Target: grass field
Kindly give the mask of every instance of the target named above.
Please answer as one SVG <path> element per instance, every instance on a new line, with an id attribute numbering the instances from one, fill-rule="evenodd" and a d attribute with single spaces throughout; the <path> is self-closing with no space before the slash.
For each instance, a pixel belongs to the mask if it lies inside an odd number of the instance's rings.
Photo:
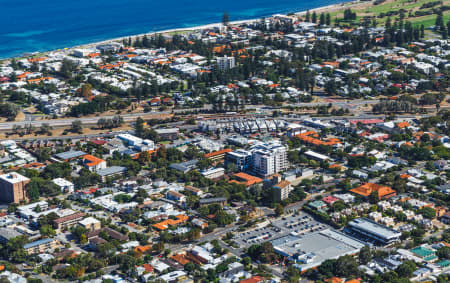
<path id="1" fill-rule="evenodd" d="M 427 16 L 419 17 L 408 19 L 413 25 L 413 26 L 422 25 L 422 24 L 426 27 L 433 26 L 435 23 L 436 19 L 436 15 L 431 15 Z M 444 23 L 447 23 L 450 19 L 450 12 L 448 12 L 443 15 Z"/>
<path id="2" fill-rule="evenodd" d="M 437 15 L 430 15 L 419 17 L 408 17 L 408 14 L 419 10 L 426 11 L 434 8 L 420 9 L 423 4 L 431 2 L 436 0 L 418 0 L 415 2 L 412 0 L 388 0 L 380 5 L 375 5 L 371 2 L 362 2 L 359 4 L 351 7 L 352 11 L 357 12 L 357 18 L 354 23 L 359 23 L 361 19 L 367 16 L 375 16 L 392 11 L 398 11 L 403 9 L 403 10 L 407 11 L 403 14 L 407 17 L 403 21 L 409 21 L 415 25 L 423 25 L 426 27 L 433 26 Z M 342 10 L 331 12 L 330 15 L 332 19 L 343 18 L 344 10 L 343 8 Z M 444 22 L 446 23 L 450 18 L 450 11 L 444 11 Z M 388 18 L 386 15 L 385 17 L 376 19 L 379 24 L 384 24 Z M 443 5 L 450 5 L 450 0 L 443 0 Z M 392 22 L 400 17 L 397 15 L 390 17 Z"/>

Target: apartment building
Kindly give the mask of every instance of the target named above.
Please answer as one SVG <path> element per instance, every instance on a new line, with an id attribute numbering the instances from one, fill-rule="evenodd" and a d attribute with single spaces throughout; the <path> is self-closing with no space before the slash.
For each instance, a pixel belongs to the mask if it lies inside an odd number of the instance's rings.
<path id="1" fill-rule="evenodd" d="M 58 242 L 54 239 L 50 238 L 46 238 L 44 239 L 38 240 L 24 245 L 24 248 L 27 253 L 31 255 L 32 254 L 37 254 L 44 253 L 49 250 L 51 250 L 57 247 L 58 246 Z"/>
<path id="2" fill-rule="evenodd" d="M 258 176 L 266 177 L 271 175 L 282 171 L 286 169 L 288 164 L 287 161 L 287 154 L 286 147 L 280 144 L 265 144 L 256 146 L 253 150 L 252 157 L 253 170 Z"/>
<path id="3" fill-rule="evenodd" d="M 80 221 L 82 220 L 85 215 L 85 213 L 81 212 L 77 212 L 54 220 L 54 224 L 55 224 L 57 229 L 60 230 L 64 230 L 69 228 L 75 225 Z"/>
<path id="4" fill-rule="evenodd" d="M 289 194 L 292 190 L 292 186 L 290 182 L 285 180 L 282 181 L 273 187 L 273 191 L 275 200 L 277 201 L 281 201 L 288 198 L 289 196 Z"/>
<path id="5" fill-rule="evenodd" d="M 15 203 L 19 203 L 22 201 L 27 201 L 28 199 L 26 191 L 26 187 L 30 180 L 30 179 L 17 173 L 13 172 L 8 174 L 0 175 L 0 201 L 3 202 L 10 203 L 14 202 Z"/>
<path id="6" fill-rule="evenodd" d="M 239 171 L 244 171 L 248 169 L 250 167 L 252 158 L 252 153 L 248 151 L 242 150 L 238 150 L 231 152 L 227 152 L 225 156 L 225 164 L 226 168 L 229 164 L 234 164 Z"/>
<path id="7" fill-rule="evenodd" d="M 230 57 L 227 56 L 223 57 L 217 57 L 216 59 L 219 71 L 220 70 L 229 70 L 235 67 L 235 59 L 234 57 Z"/>

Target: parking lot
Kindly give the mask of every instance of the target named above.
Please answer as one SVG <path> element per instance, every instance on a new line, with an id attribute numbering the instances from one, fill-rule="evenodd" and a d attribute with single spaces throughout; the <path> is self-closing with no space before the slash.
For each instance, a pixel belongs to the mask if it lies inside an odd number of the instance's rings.
<path id="1" fill-rule="evenodd" d="M 241 246 L 249 246 L 253 244 L 259 244 L 278 237 L 285 234 L 281 229 L 275 227 L 267 226 L 266 227 L 254 229 L 255 230 L 248 231 L 241 233 L 234 238 L 237 243 Z"/>
<path id="2" fill-rule="evenodd" d="M 307 233 L 315 232 L 323 230 L 330 227 L 326 225 L 315 220 L 310 216 L 304 213 L 300 213 L 297 215 L 293 214 L 293 215 L 283 217 L 280 219 L 272 223 L 273 226 L 289 233 L 293 233 L 292 232 L 301 236 Z"/>
<path id="3" fill-rule="evenodd" d="M 300 236 L 310 233 L 317 232 L 329 228 L 328 226 L 315 220 L 310 216 L 304 213 L 299 213 L 286 216 L 277 219 L 272 222 L 272 225 L 243 232 L 235 236 L 234 239 L 240 246 L 247 247 L 253 244 L 258 244 L 278 238 L 289 234 L 294 233 Z"/>

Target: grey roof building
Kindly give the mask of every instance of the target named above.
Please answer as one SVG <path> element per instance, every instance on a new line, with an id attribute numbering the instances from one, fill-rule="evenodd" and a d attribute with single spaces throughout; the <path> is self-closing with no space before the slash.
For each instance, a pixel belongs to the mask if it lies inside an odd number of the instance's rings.
<path id="1" fill-rule="evenodd" d="M 23 235 L 15 230 L 7 228 L 0 228 L 0 242 L 2 243 L 6 243 L 11 239 Z"/>
<path id="2" fill-rule="evenodd" d="M 82 151 L 68 151 L 66 152 L 55 154 L 55 157 L 61 160 L 68 160 L 80 157 L 86 155 L 86 153 Z"/>
<path id="3" fill-rule="evenodd" d="M 369 243 L 376 245 L 385 245 L 390 244 L 396 242 L 400 239 L 401 233 L 395 230 L 383 225 L 377 223 L 373 221 L 366 218 L 357 218 L 348 223 L 348 225 L 345 229 L 345 232 L 357 238 Z"/>
<path id="4" fill-rule="evenodd" d="M 326 229 L 319 232 L 309 233 L 302 236 L 298 236 L 290 234 L 280 238 L 271 241 L 275 251 L 285 257 L 296 262 L 296 266 L 301 272 L 318 266 L 327 259 L 336 259 L 342 256 L 356 254 L 365 244 L 355 239 L 351 238 L 340 232 L 330 229 Z"/>
<path id="5" fill-rule="evenodd" d="M 169 168 L 174 169 L 181 172 L 186 173 L 195 168 L 196 165 L 198 161 L 197 159 L 194 159 L 192 160 L 180 163 L 175 163 L 170 165 Z"/>
<path id="6" fill-rule="evenodd" d="M 95 172 L 103 178 L 101 179 L 105 179 L 106 177 L 110 177 L 122 174 L 126 172 L 127 170 L 127 168 L 126 167 L 118 166 L 112 166 L 102 169 L 96 171 L 98 172 Z"/>

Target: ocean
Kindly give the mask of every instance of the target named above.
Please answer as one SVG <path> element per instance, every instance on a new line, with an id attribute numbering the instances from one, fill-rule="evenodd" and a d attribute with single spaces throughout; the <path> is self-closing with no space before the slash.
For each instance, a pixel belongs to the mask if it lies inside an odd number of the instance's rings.
<path id="1" fill-rule="evenodd" d="M 20 55 L 27 52 L 46 51 L 70 47 L 125 36 L 169 29 L 189 27 L 206 24 L 220 22 L 225 11 L 229 13 L 231 21 L 258 18 L 280 13 L 298 12 L 338 3 L 346 0 L 251 0 L 236 1 L 184 0 L 167 0 L 163 1 L 147 0 L 21 0 L 0 0 L 0 58 L 7 58 Z"/>

